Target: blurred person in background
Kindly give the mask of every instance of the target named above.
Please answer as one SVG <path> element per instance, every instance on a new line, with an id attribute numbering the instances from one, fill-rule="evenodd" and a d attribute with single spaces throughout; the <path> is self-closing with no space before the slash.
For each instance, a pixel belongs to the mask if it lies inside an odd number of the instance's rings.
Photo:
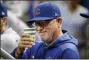
<path id="1" fill-rule="evenodd" d="M 81 57 L 81 58 L 85 58 L 85 46 L 86 42 L 85 31 L 84 31 L 86 23 L 88 20 L 87 19 L 80 16 L 79 14 L 82 13 L 87 13 L 88 11 L 86 8 L 79 4 L 81 0 L 72 0 L 68 1 L 53 1 L 53 3 L 57 4 L 59 6 L 62 13 L 63 21 L 63 25 L 62 23 L 63 29 L 65 29 L 72 35 L 76 38 L 78 39 L 79 43 L 79 49 L 80 51 L 79 50 Z"/>
<path id="2" fill-rule="evenodd" d="M 28 16 L 25 14 L 28 9 L 27 10 L 29 3 L 28 5 L 28 1 L 3 1 L 4 4 L 6 4 L 8 11 L 8 20 L 9 18 L 8 23 L 10 27 L 12 27 L 20 36 L 20 32 L 25 28 L 29 28 L 28 27 L 24 21 L 25 18 L 25 20 L 29 19 L 23 16 L 24 15 Z M 24 18 L 24 19 L 23 20 L 23 18 Z"/>
<path id="3" fill-rule="evenodd" d="M 37 4 L 38 1 L 3 1 L 3 3 L 5 3 L 7 7 L 8 10 L 8 25 L 12 28 L 20 35 L 25 28 L 33 28 L 33 27 L 27 25 L 26 22 L 31 17 L 31 15 L 28 15 L 28 11 L 29 11 L 29 13 L 31 14 L 33 10 L 33 9 L 30 9 L 31 11 L 28 10 L 28 8 L 30 8 L 30 7 L 35 7 Z M 42 42 L 40 41 L 40 38 L 37 32 L 36 35 L 37 38 L 36 38 L 36 42 Z M 31 3 L 33 6 L 31 6 Z M 32 2 L 34 2 L 32 3 Z M 34 4 L 33 4 L 34 3 Z M 30 6 L 29 5 L 30 5 Z"/>
<path id="4" fill-rule="evenodd" d="M 81 16 L 85 18 L 88 18 L 87 26 L 85 28 L 87 29 L 85 29 L 87 41 L 86 46 L 86 50 L 85 54 L 86 52 L 86 56 L 89 60 L 89 12 L 87 13 L 80 13 Z"/>
<path id="5" fill-rule="evenodd" d="M 30 1 L 4 1 L 4 2 L 7 6 L 8 10 L 9 10 L 13 13 L 18 17 L 21 18 L 23 15 L 24 14 L 27 12 L 29 4 Z"/>
<path id="6" fill-rule="evenodd" d="M 11 27 L 8 27 L 8 18 L 7 9 L 5 5 L 6 4 L 1 3 L 1 0 L 0 2 L 0 22 L 1 20 L 0 25 L 0 29 L 1 43 L 1 48 L 3 48 L 6 52 L 11 53 L 18 45 L 18 41 L 20 37 L 19 36 Z"/>

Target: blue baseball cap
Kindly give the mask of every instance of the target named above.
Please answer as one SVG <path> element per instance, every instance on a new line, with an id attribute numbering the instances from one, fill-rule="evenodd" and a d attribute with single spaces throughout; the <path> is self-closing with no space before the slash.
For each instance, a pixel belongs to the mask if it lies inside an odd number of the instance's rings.
<path id="1" fill-rule="evenodd" d="M 87 13 L 80 13 L 81 16 L 87 18 L 89 18 L 89 12 Z"/>
<path id="2" fill-rule="evenodd" d="M 0 2 L 0 17 L 7 17 L 7 7 L 5 6 L 6 5 Z"/>
<path id="3" fill-rule="evenodd" d="M 30 20 L 27 22 L 33 21 L 37 21 L 41 20 L 39 21 L 46 20 L 51 20 L 58 17 L 61 17 L 61 14 L 58 6 L 50 2 L 46 2 L 42 3 L 38 4 L 38 5 L 34 10 L 34 14 L 33 12 L 34 16 L 31 20 Z"/>

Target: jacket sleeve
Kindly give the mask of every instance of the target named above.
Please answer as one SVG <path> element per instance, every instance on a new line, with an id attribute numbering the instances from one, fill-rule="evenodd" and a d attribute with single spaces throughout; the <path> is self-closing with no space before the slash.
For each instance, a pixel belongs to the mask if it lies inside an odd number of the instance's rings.
<path id="1" fill-rule="evenodd" d="M 38 50 L 42 43 L 38 43 L 38 42 L 31 48 L 27 48 L 18 59 L 34 59 L 36 54 L 38 51 Z M 15 52 L 17 48 L 10 54 L 14 57 L 15 57 Z"/>
<path id="2" fill-rule="evenodd" d="M 69 49 L 67 49 L 63 52 L 62 59 L 79 59 L 80 58 L 79 54 L 74 51 L 73 50 L 68 48 Z"/>
<path id="3" fill-rule="evenodd" d="M 16 58 L 19 59 L 28 59 L 29 58 L 30 60 L 30 49 L 29 48 L 27 49 L 22 53 L 20 57 Z M 17 48 L 15 48 L 13 52 L 11 54 L 14 58 L 15 56 L 15 52 Z"/>
<path id="4" fill-rule="evenodd" d="M 23 52 L 23 54 L 21 58 L 24 59 L 31 59 L 31 49 L 29 48 L 27 49 Z"/>

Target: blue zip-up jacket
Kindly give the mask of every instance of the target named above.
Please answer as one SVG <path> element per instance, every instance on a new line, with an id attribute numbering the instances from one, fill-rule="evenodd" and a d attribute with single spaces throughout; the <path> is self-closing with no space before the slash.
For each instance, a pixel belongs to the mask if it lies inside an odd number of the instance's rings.
<path id="1" fill-rule="evenodd" d="M 78 44 L 77 39 L 76 39 L 67 32 L 63 30 L 63 32 L 64 34 L 55 41 L 52 45 L 48 46 L 46 46 L 44 42 L 36 43 L 32 48 L 28 48 L 27 50 L 23 52 L 22 57 L 21 55 L 20 59 L 79 59 L 80 58 L 77 47 Z M 69 43 L 67 45 L 69 46 L 64 45 L 66 46 L 62 46 L 60 45 L 67 44 L 65 43 Z M 12 54 L 14 57 L 15 53 L 14 55 L 15 49 Z M 75 46 L 74 48 L 72 47 Z"/>

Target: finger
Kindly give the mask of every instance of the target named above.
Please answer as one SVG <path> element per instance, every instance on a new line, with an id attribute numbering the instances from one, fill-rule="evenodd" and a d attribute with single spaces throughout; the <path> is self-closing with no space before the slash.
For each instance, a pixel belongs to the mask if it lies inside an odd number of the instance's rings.
<path id="1" fill-rule="evenodd" d="M 31 45 L 20 45 L 21 48 L 31 48 L 33 46 Z"/>
<path id="2" fill-rule="evenodd" d="M 21 37 L 30 37 L 30 34 L 22 34 Z"/>
<path id="3" fill-rule="evenodd" d="M 21 41 L 24 41 L 35 42 L 35 39 L 31 38 L 21 38 Z"/>
<path id="4" fill-rule="evenodd" d="M 19 45 L 23 44 L 24 45 L 32 45 L 36 42 L 32 41 L 26 40 L 28 41 L 24 40 L 20 40 L 19 43 Z"/>
<path id="5" fill-rule="evenodd" d="M 25 45 L 33 45 L 35 43 L 33 42 L 23 41 L 25 42 L 21 42 L 20 44 Z"/>

